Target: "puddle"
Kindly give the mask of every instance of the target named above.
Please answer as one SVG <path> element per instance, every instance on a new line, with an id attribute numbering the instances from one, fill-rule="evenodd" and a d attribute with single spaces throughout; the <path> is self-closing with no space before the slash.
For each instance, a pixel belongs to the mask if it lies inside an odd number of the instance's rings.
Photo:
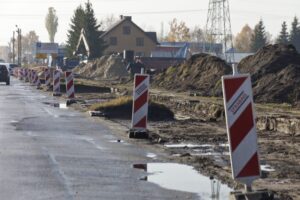
<path id="1" fill-rule="evenodd" d="M 262 171 L 269 172 L 273 172 L 276 170 L 274 168 L 269 165 L 265 164 L 267 165 L 262 165 L 260 166 Z"/>
<path id="2" fill-rule="evenodd" d="M 113 143 L 124 143 L 124 141 L 119 139 L 117 140 L 111 140 L 108 142 Z"/>
<path id="3" fill-rule="evenodd" d="M 206 148 L 213 147 L 213 145 L 206 144 L 202 145 L 190 144 L 181 143 L 179 144 L 168 144 L 164 145 L 165 147 L 170 148 Z"/>
<path id="4" fill-rule="evenodd" d="M 157 155 L 153 153 L 148 153 L 147 152 L 146 157 L 154 159 L 158 156 Z"/>
<path id="5" fill-rule="evenodd" d="M 166 144 L 165 147 L 173 149 L 188 149 L 192 150 L 191 155 L 196 156 L 212 156 L 229 155 L 229 145 L 227 144 L 217 144 L 219 145 L 203 144 L 200 145 L 198 144 L 180 143 L 178 144 Z"/>
<path id="6" fill-rule="evenodd" d="M 68 109 L 67 104 L 68 103 L 63 102 L 65 103 L 55 103 L 47 102 L 43 102 L 43 104 L 55 107 L 56 108 L 64 109 Z"/>
<path id="7" fill-rule="evenodd" d="M 64 109 L 68 109 L 67 104 L 68 103 L 60 103 L 59 106 L 59 108 Z"/>
<path id="8" fill-rule="evenodd" d="M 139 164 L 133 165 L 133 168 L 139 169 L 144 171 L 148 173 L 148 176 L 141 179 L 158 185 L 162 187 L 167 189 L 194 193 L 198 194 L 201 200 L 216 199 L 228 199 L 229 194 L 232 190 L 226 185 L 222 184 L 217 180 L 212 177 L 207 177 L 200 174 L 196 171 L 193 167 L 185 165 L 173 163 L 149 163 L 147 164 Z"/>

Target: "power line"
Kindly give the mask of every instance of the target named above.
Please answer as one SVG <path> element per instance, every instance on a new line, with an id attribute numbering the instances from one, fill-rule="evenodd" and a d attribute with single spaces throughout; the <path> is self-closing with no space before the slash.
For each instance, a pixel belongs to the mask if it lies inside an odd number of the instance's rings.
<path id="1" fill-rule="evenodd" d="M 175 10 L 157 11 L 137 12 L 120 12 L 120 14 L 135 15 L 144 15 L 161 14 L 170 14 L 187 13 L 201 12 L 208 11 L 205 9 L 200 9 L 196 10 Z M 45 16 L 45 14 L 14 14 L 6 13 L 8 14 L 3 13 L 1 15 L 0 13 L 0 17 L 38 17 Z M 58 16 L 69 16 L 74 14 L 75 13 L 72 13 L 68 14 L 61 14 Z M 96 15 L 102 15 L 109 14 L 111 13 L 96 13 Z"/>

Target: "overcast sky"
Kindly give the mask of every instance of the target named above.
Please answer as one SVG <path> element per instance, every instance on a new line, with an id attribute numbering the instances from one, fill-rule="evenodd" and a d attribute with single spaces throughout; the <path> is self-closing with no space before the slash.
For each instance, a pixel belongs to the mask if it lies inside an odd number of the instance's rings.
<path id="1" fill-rule="evenodd" d="M 190 27 L 197 25 L 201 27 L 205 27 L 209 0 L 116 0 L 91 0 L 98 20 L 102 19 L 106 16 L 113 14 L 116 16 L 123 14 L 132 16 L 135 23 L 146 30 L 161 32 L 162 21 L 164 25 L 164 31 L 168 32 L 168 23 L 175 17 L 180 20 L 185 22 Z M 42 42 L 48 42 L 48 35 L 45 26 L 45 17 L 49 7 L 55 7 L 59 20 L 58 32 L 55 39 L 60 43 L 65 42 L 66 38 L 66 33 L 69 28 L 69 24 L 75 8 L 80 4 L 86 2 L 85 0 L 0 0 L 1 11 L 0 16 L 1 31 L 0 36 L 0 45 L 7 45 L 13 31 L 16 30 L 15 25 L 18 25 L 22 30 L 24 34 L 33 29 L 39 35 Z M 230 0 L 231 16 L 233 35 L 240 31 L 243 25 L 247 23 L 252 27 L 262 18 L 265 23 L 267 31 L 269 31 L 273 37 L 277 35 L 280 30 L 282 21 L 287 21 L 289 26 L 295 15 L 300 16 L 300 0 Z"/>

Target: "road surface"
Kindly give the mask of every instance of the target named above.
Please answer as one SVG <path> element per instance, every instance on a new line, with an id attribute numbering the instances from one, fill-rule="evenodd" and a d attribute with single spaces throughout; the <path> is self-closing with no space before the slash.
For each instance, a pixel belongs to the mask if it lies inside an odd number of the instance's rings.
<path id="1" fill-rule="evenodd" d="M 24 83 L 12 78 L 10 87 L 0 83 L 0 199 L 13 200 L 44 200 L 53 199 L 58 200 L 93 199 L 97 200 L 120 199 L 128 200 L 155 199 L 196 199 L 196 195 L 177 191 L 166 190 L 154 184 L 139 180 L 146 174 L 141 170 L 133 169 L 132 165 L 136 163 L 143 163 L 151 161 L 146 156 L 148 152 L 132 144 L 111 142 L 117 139 L 106 126 L 92 120 L 82 113 L 69 109 L 59 109 L 48 104 L 59 101 L 58 100 Z"/>

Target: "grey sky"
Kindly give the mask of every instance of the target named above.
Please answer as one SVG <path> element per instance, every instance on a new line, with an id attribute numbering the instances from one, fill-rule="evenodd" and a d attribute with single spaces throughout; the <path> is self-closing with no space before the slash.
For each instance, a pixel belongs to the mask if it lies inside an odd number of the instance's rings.
<path id="1" fill-rule="evenodd" d="M 133 21 L 143 28 L 147 30 L 160 32 L 161 28 L 161 22 L 164 22 L 164 31 L 167 32 L 168 28 L 168 24 L 171 19 L 175 17 L 186 22 L 189 27 L 193 27 L 197 25 L 201 27 L 205 27 L 208 4 L 209 0 L 153 0 L 149 1 L 143 0 L 90 0 L 93 4 L 97 18 L 100 20 L 106 16 L 112 14 L 118 16 L 121 14 L 133 16 Z M 55 7 L 59 20 L 59 25 L 58 32 L 56 36 L 56 41 L 62 44 L 66 39 L 66 33 L 69 28 L 70 18 L 72 17 L 74 9 L 81 3 L 83 4 L 86 0 L 0 0 L 1 9 L 0 18 L 0 23 L 4 28 L 0 35 L 0 45 L 6 45 L 11 37 L 16 24 L 26 33 L 31 30 L 35 30 L 40 37 L 41 41 L 48 42 L 48 36 L 44 22 L 47 11 L 50 6 Z M 287 21 L 289 26 L 295 14 L 300 17 L 300 0 L 230 0 L 232 27 L 234 35 L 240 31 L 243 25 L 247 23 L 253 27 L 261 17 L 264 20 L 267 30 L 275 37 L 280 30 L 282 21 Z M 159 13 L 159 11 L 181 11 L 177 13 L 173 12 L 163 13 Z M 181 12 L 187 10 L 191 12 Z"/>

